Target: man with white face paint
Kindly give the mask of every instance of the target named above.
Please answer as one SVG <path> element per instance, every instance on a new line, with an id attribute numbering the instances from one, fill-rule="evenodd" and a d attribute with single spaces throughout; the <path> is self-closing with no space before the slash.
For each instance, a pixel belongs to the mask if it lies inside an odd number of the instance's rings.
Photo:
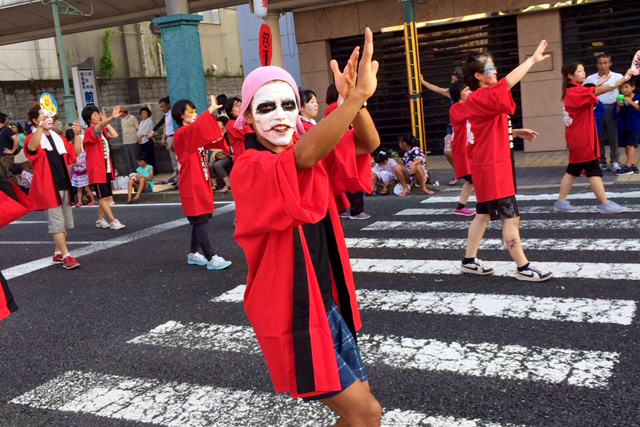
<path id="1" fill-rule="evenodd" d="M 40 110 L 40 106 L 37 102 L 27 112 L 27 117 L 30 123 L 34 125 L 35 131 L 24 140 L 25 153 L 32 165 L 34 172 L 29 194 L 35 203 L 34 210 L 45 210 L 48 222 L 48 232 L 52 234 L 55 245 L 53 262 L 62 264 L 65 269 L 73 269 L 81 266 L 70 253 L 67 244 L 68 231 L 74 227 L 72 208 L 70 204 L 71 200 L 70 165 L 77 162 L 77 155 L 82 152 L 82 142 L 80 134 L 80 124 L 76 120 L 73 124 L 74 138 L 73 144 L 53 131 L 53 119 L 44 115 Z"/>
<path id="2" fill-rule="evenodd" d="M 191 245 L 187 258 L 188 265 L 206 265 L 208 270 L 220 270 L 229 267 L 232 263 L 220 256 L 215 254 L 207 230 L 207 225 L 214 211 L 213 189 L 205 150 L 214 149 L 222 149 L 227 155 L 229 153 L 219 126 L 213 113 L 222 106 L 217 104 L 215 95 L 211 95 L 211 104 L 206 112 L 198 116 L 195 105 L 190 100 L 179 100 L 173 106 L 171 112 L 172 117 L 179 126 L 174 135 L 173 139 L 175 152 L 181 167 L 181 171 L 179 175 L 179 191 L 184 213 L 192 226 Z"/>
<path id="3" fill-rule="evenodd" d="M 319 400 L 340 415 L 336 425 L 379 426 L 382 408 L 369 390 L 368 376 L 354 337 L 361 324 L 350 262 L 334 196 L 347 191 L 371 191 L 370 153 L 379 146 L 380 140 L 370 115 L 363 106 L 376 89 L 378 62 L 372 61 L 373 35 L 367 27 L 362 58 L 358 65 L 359 48 L 355 49 L 342 73 L 334 60 L 331 64 L 337 87 L 344 100 L 334 113 L 306 132 L 298 116 L 300 103 L 295 82 L 289 73 L 278 67 L 261 67 L 249 74 L 244 82 L 242 112 L 235 125 L 239 130 L 249 123 L 257 133 L 245 135 L 245 151 L 235 164 L 231 177 L 237 217 L 235 238 L 245 252 L 249 269 L 244 301 L 246 310 L 266 360 L 276 391 L 291 393 L 292 397 Z M 346 130 L 353 123 L 353 130 Z"/>

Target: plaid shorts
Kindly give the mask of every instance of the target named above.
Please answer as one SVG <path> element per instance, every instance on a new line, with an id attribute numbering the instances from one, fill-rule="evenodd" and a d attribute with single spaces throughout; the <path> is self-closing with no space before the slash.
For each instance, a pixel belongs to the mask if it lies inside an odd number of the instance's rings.
<path id="1" fill-rule="evenodd" d="M 304 401 L 310 401 L 328 398 L 336 395 L 350 386 L 357 380 L 365 381 L 368 380 L 368 375 L 362 360 L 359 349 L 355 340 L 340 312 L 337 305 L 334 302 L 327 313 L 333 339 L 341 385 L 341 390 L 339 391 L 303 398 Z"/>

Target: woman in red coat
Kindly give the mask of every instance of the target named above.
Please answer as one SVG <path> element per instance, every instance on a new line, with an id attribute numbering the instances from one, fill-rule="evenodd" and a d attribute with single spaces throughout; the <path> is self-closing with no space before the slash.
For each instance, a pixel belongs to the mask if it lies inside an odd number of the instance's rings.
<path id="1" fill-rule="evenodd" d="M 187 259 L 189 265 L 206 265 L 209 270 L 220 270 L 229 267 L 232 263 L 220 256 L 215 254 L 207 230 L 207 225 L 214 211 L 213 189 L 205 150 L 214 149 L 222 149 L 226 154 L 230 154 L 220 128 L 213 113 L 220 107 L 217 103 L 215 96 L 211 95 L 211 105 L 206 112 L 197 117 L 195 105 L 189 100 L 179 100 L 172 106 L 172 117 L 179 127 L 174 134 L 173 146 L 180 166 L 179 183 L 179 191 L 184 213 L 192 226 L 191 247 Z M 200 253 L 199 248 L 203 251 L 204 255 Z"/>
<path id="2" fill-rule="evenodd" d="M 519 213 L 515 196 L 516 192 L 514 166 L 512 155 L 512 133 L 509 115 L 514 113 L 516 105 L 509 90 L 522 79 L 533 65 L 548 58 L 544 53 L 547 43 L 543 39 L 532 56 L 508 74 L 505 78 L 498 80 L 493 58 L 486 53 L 470 52 L 463 69 L 465 80 L 472 92 L 463 104 L 467 119 L 470 125 L 469 132 L 472 137 L 468 149 L 472 177 L 477 198 L 476 215 L 469 228 L 466 253 L 459 270 L 466 274 L 485 275 L 493 274 L 493 269 L 477 258 L 478 247 L 489 221 L 500 219 L 503 225 L 503 238 L 509 252 L 517 267 L 515 275 L 518 280 L 539 282 L 549 280 L 554 274 L 544 269 L 530 264 L 522 248 L 519 230 Z M 537 133 L 525 129 L 522 136 L 533 139 Z"/>
<path id="3" fill-rule="evenodd" d="M 318 399 L 340 415 L 337 425 L 375 426 L 380 424 L 381 407 L 369 390 L 368 378 L 354 336 L 361 324 L 350 263 L 334 196 L 345 191 L 371 191 L 370 153 L 379 146 L 379 136 L 364 103 L 375 92 L 378 63 L 372 60 L 373 44 L 371 32 L 367 27 L 363 57 L 357 67 L 359 48 L 355 49 L 343 73 L 339 71 L 336 61 L 332 61 L 333 72 L 344 101 L 332 114 L 305 133 L 298 116 L 300 102 L 295 80 L 279 67 L 262 67 L 253 71 L 244 81 L 242 113 L 235 125 L 241 129 L 248 122 L 257 133 L 246 135 L 244 153 L 236 163 L 231 177 L 237 211 L 236 239 L 245 252 L 249 269 L 244 305 L 266 360 L 276 391 L 291 393 L 292 397 Z M 294 131 L 302 137 L 294 143 Z M 354 130 L 344 133 L 352 122 Z"/>

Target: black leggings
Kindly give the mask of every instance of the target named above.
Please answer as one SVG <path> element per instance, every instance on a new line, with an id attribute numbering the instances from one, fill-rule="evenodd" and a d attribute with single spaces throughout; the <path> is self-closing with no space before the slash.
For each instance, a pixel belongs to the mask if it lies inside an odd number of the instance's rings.
<path id="1" fill-rule="evenodd" d="M 211 260 L 214 253 L 213 247 L 207 231 L 207 225 L 212 216 L 211 214 L 204 214 L 206 215 L 194 216 L 189 216 L 187 217 L 192 226 L 190 253 L 196 253 L 200 248 L 207 260 Z"/>

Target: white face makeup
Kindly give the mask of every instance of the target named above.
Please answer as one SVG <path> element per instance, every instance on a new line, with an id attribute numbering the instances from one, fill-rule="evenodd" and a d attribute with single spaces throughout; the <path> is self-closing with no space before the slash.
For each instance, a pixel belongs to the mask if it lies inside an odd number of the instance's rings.
<path id="1" fill-rule="evenodd" d="M 253 126 L 256 132 L 262 137 L 274 145 L 285 146 L 291 143 L 294 130 L 295 130 L 298 113 L 295 93 L 289 84 L 280 81 L 276 81 L 261 86 L 256 92 L 251 103 L 251 111 L 253 119 Z"/>

